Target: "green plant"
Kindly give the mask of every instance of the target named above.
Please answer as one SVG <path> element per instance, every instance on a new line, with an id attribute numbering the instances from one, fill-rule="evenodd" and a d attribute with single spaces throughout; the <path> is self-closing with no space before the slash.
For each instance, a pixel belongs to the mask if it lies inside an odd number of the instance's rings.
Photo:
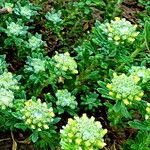
<path id="1" fill-rule="evenodd" d="M 61 134 L 61 139 L 60 144 L 62 149 L 67 150 L 69 150 L 73 148 L 76 150 L 79 149 L 84 149 L 94 150 L 92 149 L 98 150 L 99 148 L 101 149 L 106 145 L 104 142 L 103 137 L 107 132 L 107 130 L 106 129 L 102 129 L 101 123 L 97 121 L 96 122 L 94 117 L 88 118 L 85 113 L 84 115 L 80 118 L 78 117 L 74 117 L 74 119 L 70 119 L 68 120 L 68 124 L 65 126 L 63 128 L 60 132 Z"/>
<path id="2" fill-rule="evenodd" d="M 137 84 L 140 79 L 138 76 L 129 76 L 129 77 L 124 74 L 123 74 L 119 76 L 116 76 L 118 75 L 114 73 L 114 79 L 113 77 L 112 82 L 111 84 L 107 84 L 107 88 L 109 89 L 109 95 L 114 99 L 117 101 L 121 100 L 122 101 L 127 105 L 132 104 L 133 102 L 141 100 L 141 99 L 144 94 L 140 86 L 137 85 L 139 84 Z"/>
<path id="3" fill-rule="evenodd" d="M 62 89 L 64 90 L 57 90 L 56 94 L 55 94 L 57 98 L 56 104 L 58 108 L 58 112 L 60 113 L 64 113 L 62 112 L 66 111 L 71 114 L 75 114 L 72 112 L 76 110 L 74 109 L 77 109 L 77 103 L 78 105 L 77 101 L 76 101 L 74 96 L 72 96 L 70 92 L 69 93 L 67 89 Z"/>
<path id="4" fill-rule="evenodd" d="M 95 111 L 96 108 L 102 105 L 101 104 L 101 103 L 98 98 L 99 94 L 90 92 L 91 93 L 89 93 L 85 96 L 87 97 L 81 96 L 81 101 L 82 99 L 81 106 L 82 104 L 85 108 L 85 110 Z"/>
<path id="5" fill-rule="evenodd" d="M 29 143 L 33 144 L 35 149 L 54 150 L 58 149 L 71 150 L 82 150 L 115 149 L 135 150 L 138 149 L 145 150 L 149 150 L 150 120 L 150 108 L 149 99 L 150 95 L 149 42 L 149 2 L 141 0 L 136 3 L 122 0 L 73 0 L 53 0 L 49 1 L 43 0 L 34 0 L 30 1 L 26 0 L 9 0 L 0 2 L 1 7 L 0 10 L 1 19 L 0 24 L 0 33 L 1 37 L 0 44 L 0 127 L 0 132 L 7 132 L 6 137 L 11 131 L 13 150 L 19 142 L 19 145 Z M 133 12 L 132 15 L 127 15 L 126 10 Z M 90 118 L 86 116 L 95 116 Z M 107 129 L 109 134 L 106 135 Z M 94 120 L 100 120 L 101 122 Z"/>
<path id="6" fill-rule="evenodd" d="M 25 122 L 26 125 L 30 128 L 34 130 L 41 131 L 44 129 L 49 129 L 49 123 L 54 121 L 53 120 L 54 115 L 52 107 L 50 107 L 48 108 L 46 103 L 41 103 L 41 101 L 39 98 L 37 101 L 31 100 L 26 101 L 25 104 L 24 108 L 21 111 L 21 112 L 23 116 L 24 117 L 22 117 Z"/>

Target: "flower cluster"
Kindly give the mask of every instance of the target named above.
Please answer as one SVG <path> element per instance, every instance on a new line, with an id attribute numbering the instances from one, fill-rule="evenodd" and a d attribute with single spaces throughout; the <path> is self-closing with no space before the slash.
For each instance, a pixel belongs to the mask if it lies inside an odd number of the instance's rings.
<path id="1" fill-rule="evenodd" d="M 39 98 L 37 101 L 35 101 L 31 99 L 31 100 L 26 101 L 25 104 L 24 108 L 21 111 L 21 112 L 23 116 L 22 118 L 24 119 L 26 125 L 30 128 L 34 130 L 42 131 L 44 129 L 49 129 L 49 125 L 53 120 L 54 115 L 52 107 L 48 108 L 47 104 L 44 102 L 43 104 Z"/>
<path id="2" fill-rule="evenodd" d="M 42 46 L 43 46 L 44 43 L 41 39 L 41 35 L 37 34 L 34 35 L 36 36 L 30 36 L 29 41 L 28 39 L 28 44 L 27 44 L 29 48 L 31 48 L 33 50 L 40 48 Z"/>
<path id="3" fill-rule="evenodd" d="M 1 109 L 5 109 L 7 107 L 12 107 L 14 98 L 14 94 L 13 90 L 18 90 L 19 88 L 18 84 L 17 86 L 18 83 L 16 79 L 14 79 L 12 73 L 8 72 L 4 72 L 4 73 L 0 75 L 0 106 L 3 108 Z"/>
<path id="4" fill-rule="evenodd" d="M 33 10 L 32 11 L 32 7 L 33 7 L 31 3 L 26 4 L 28 5 L 22 6 L 18 3 L 17 7 L 14 8 L 14 12 L 18 15 L 25 17 L 27 19 L 29 19 L 33 16 L 37 14 L 37 12 Z"/>
<path id="5" fill-rule="evenodd" d="M 150 69 L 145 67 L 146 66 L 139 67 L 141 66 L 133 66 L 130 71 L 131 75 L 136 75 L 142 79 L 142 83 L 145 83 L 150 80 Z"/>
<path id="6" fill-rule="evenodd" d="M 9 22 L 11 23 L 7 22 L 7 28 L 6 32 L 8 36 L 14 36 L 25 35 L 27 32 L 28 27 L 24 26 L 21 20 L 18 20 L 17 23 L 13 22 Z"/>
<path id="7" fill-rule="evenodd" d="M 150 119 L 150 103 L 147 103 L 146 113 L 145 117 L 146 121 L 148 119 Z"/>
<path id="8" fill-rule="evenodd" d="M 4 88 L 0 88 L 0 105 L 2 109 L 6 109 L 6 107 L 12 107 L 13 106 L 14 94 L 12 91 Z"/>
<path id="9" fill-rule="evenodd" d="M 27 71 L 37 73 L 45 71 L 45 60 L 43 60 L 39 58 L 34 58 L 28 57 L 28 60 L 26 64 L 27 64 L 25 67 L 25 71 Z"/>
<path id="10" fill-rule="evenodd" d="M 56 12 L 54 11 L 50 12 L 49 12 L 45 15 L 46 19 L 54 23 L 55 24 L 61 23 L 63 20 L 61 18 L 61 11 Z"/>
<path id="11" fill-rule="evenodd" d="M 75 61 L 71 56 L 70 58 L 70 54 L 67 52 L 63 54 L 56 54 L 53 58 L 56 63 L 56 67 L 61 70 L 67 72 L 65 71 L 70 71 L 71 73 L 76 74 L 78 73 L 77 67 L 77 63 Z"/>
<path id="12" fill-rule="evenodd" d="M 75 109 L 77 105 L 77 103 L 74 96 L 72 96 L 70 92 L 69 93 L 67 89 L 62 89 L 64 90 L 58 90 L 56 94 L 57 99 L 56 104 L 57 106 L 66 107 L 66 106 L 72 108 L 70 109 Z"/>
<path id="13" fill-rule="evenodd" d="M 68 123 L 65 127 L 64 125 L 63 128 L 60 132 L 61 139 L 60 144 L 61 144 L 61 148 L 65 150 L 72 150 L 70 149 L 79 150 L 96 150 L 101 149 L 106 145 L 104 142 L 103 137 L 107 132 L 107 130 L 106 129 L 102 129 L 102 126 L 100 122 L 99 121 L 95 121 L 95 119 L 94 117 L 88 118 L 86 114 L 82 114 L 84 115 L 80 118 L 78 117 L 74 117 L 74 119 L 70 119 L 69 118 Z"/>
<path id="14" fill-rule="evenodd" d="M 129 21 L 128 22 L 125 18 L 121 19 L 118 17 L 116 17 L 115 20 L 111 20 L 111 22 L 109 23 L 103 24 L 102 27 L 103 32 L 108 36 L 108 40 L 113 41 L 114 41 L 116 45 L 119 45 L 121 43 L 123 44 L 125 42 L 129 43 L 133 43 L 136 37 L 138 36 L 139 32 L 136 31 L 137 25 L 132 25 Z"/>
<path id="15" fill-rule="evenodd" d="M 18 82 L 17 80 L 13 78 L 13 76 L 11 72 L 5 72 L 1 75 L 0 76 L 0 87 L 3 88 L 12 90 L 16 90 L 20 88 L 19 87 L 18 84 L 17 86 Z"/>
<path id="16" fill-rule="evenodd" d="M 114 79 L 113 77 L 112 82 L 111 84 L 107 84 L 107 88 L 109 89 L 109 95 L 116 100 L 122 100 L 126 105 L 131 104 L 132 104 L 133 101 L 137 101 L 141 100 L 141 99 L 144 94 L 140 86 L 137 85 L 139 84 L 137 84 L 140 79 L 138 76 L 127 76 L 124 74 L 118 76 L 115 72 L 114 75 Z"/>

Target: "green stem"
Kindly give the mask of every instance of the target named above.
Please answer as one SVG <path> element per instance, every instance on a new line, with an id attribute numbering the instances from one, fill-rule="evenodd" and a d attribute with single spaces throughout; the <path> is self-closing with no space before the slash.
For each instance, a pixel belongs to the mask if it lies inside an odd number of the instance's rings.
<path id="1" fill-rule="evenodd" d="M 144 43 L 141 47 L 141 48 L 137 49 L 132 53 L 130 57 L 133 58 L 137 56 L 142 49 L 142 48 L 145 44 Z M 124 67 L 126 63 L 122 63 L 118 68 L 117 67 L 115 71 L 118 72 L 119 71 Z"/>

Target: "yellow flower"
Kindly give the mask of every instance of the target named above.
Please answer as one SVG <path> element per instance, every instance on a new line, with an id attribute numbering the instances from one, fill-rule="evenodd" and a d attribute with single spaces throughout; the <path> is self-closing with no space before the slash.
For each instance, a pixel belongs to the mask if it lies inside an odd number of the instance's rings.
<path id="1" fill-rule="evenodd" d="M 125 105 L 129 105 L 131 103 L 127 100 L 129 99 L 123 99 L 123 101 Z"/>
<path id="2" fill-rule="evenodd" d="M 115 17 L 116 22 L 117 21 L 118 21 L 122 20 L 118 17 Z"/>
<path id="3" fill-rule="evenodd" d="M 112 89 L 112 85 L 111 84 L 107 84 L 106 87 L 111 90 Z"/>
<path id="4" fill-rule="evenodd" d="M 82 140 L 78 138 L 75 140 L 76 145 L 77 143 L 79 146 Z"/>
<path id="5" fill-rule="evenodd" d="M 147 107 L 146 110 L 149 114 L 150 112 L 150 107 Z"/>
<path id="6" fill-rule="evenodd" d="M 116 35 L 114 38 L 115 42 L 116 41 L 120 40 L 120 37 Z"/>

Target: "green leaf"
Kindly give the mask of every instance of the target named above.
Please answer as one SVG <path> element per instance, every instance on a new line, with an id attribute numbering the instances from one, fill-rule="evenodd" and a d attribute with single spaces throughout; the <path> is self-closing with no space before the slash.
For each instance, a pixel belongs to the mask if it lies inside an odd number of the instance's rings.
<path id="1" fill-rule="evenodd" d="M 134 128 L 142 130 L 150 131 L 150 124 L 147 123 L 149 122 L 144 121 L 146 122 L 141 122 L 137 120 L 133 120 L 135 121 L 130 121 L 129 124 L 132 128 Z"/>
<path id="2" fill-rule="evenodd" d="M 150 49 L 150 22 L 146 21 L 145 26 L 145 39 L 146 45 L 149 51 Z"/>
<path id="3" fill-rule="evenodd" d="M 34 144 L 38 139 L 40 137 L 38 136 L 38 132 L 33 132 L 32 136 L 31 134 L 31 139 Z"/>
<path id="4" fill-rule="evenodd" d="M 106 88 L 106 83 L 102 81 L 99 81 L 97 82 L 100 87 L 105 88 Z"/>
<path id="5" fill-rule="evenodd" d="M 27 129 L 26 125 L 23 123 L 17 123 L 13 126 L 16 128 L 21 129 L 24 131 Z"/>
<path id="6" fill-rule="evenodd" d="M 97 90 L 100 94 L 107 95 L 108 95 L 108 91 L 106 89 L 102 88 L 97 88 Z"/>
<path id="7" fill-rule="evenodd" d="M 125 104 L 120 101 L 118 101 L 114 106 L 114 111 L 119 113 L 123 115 L 121 116 L 124 116 L 126 118 L 130 118 L 131 117 L 125 105 L 123 105 Z"/>

